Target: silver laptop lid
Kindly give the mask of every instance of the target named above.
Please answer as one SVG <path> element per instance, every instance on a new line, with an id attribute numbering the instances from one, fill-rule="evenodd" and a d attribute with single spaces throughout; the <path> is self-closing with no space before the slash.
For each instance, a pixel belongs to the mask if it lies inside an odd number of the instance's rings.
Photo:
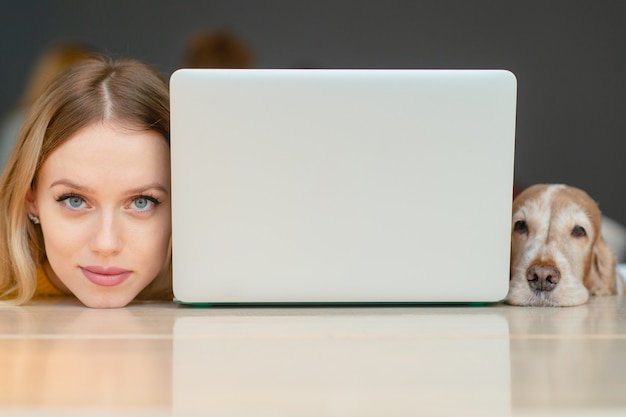
<path id="1" fill-rule="evenodd" d="M 505 297 L 508 287 L 516 99 L 516 78 L 508 71 L 494 70 L 178 70 L 171 78 L 171 143 L 173 207 L 173 274 L 175 298 L 188 303 L 410 302 L 471 302 L 496 301 Z"/>

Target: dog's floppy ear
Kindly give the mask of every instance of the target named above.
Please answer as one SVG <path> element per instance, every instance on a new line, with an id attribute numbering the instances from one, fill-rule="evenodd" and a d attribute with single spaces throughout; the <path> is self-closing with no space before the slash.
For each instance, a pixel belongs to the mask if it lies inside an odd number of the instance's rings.
<path id="1" fill-rule="evenodd" d="M 593 248 L 592 253 L 591 264 L 588 275 L 585 280 L 585 284 L 591 295 L 608 295 L 616 293 L 616 256 L 611 248 L 600 234 L 597 239 Z"/>

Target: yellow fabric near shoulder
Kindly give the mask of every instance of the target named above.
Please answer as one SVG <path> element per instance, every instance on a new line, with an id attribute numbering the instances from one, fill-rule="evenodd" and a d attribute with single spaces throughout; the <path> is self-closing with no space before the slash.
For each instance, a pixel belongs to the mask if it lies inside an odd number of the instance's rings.
<path id="1" fill-rule="evenodd" d="M 41 266 L 37 268 L 37 285 L 34 297 L 42 297 L 61 296 L 65 295 L 54 286 L 47 277 L 42 267 Z"/>

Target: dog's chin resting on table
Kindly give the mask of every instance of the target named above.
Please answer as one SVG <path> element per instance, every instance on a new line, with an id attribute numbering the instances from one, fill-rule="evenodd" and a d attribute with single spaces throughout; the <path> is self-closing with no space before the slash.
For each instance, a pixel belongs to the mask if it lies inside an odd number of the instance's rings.
<path id="1" fill-rule="evenodd" d="M 584 191 L 570 186 L 551 184 L 540 184 L 529 187 L 517 196 L 513 203 L 511 247 L 511 273 L 507 302 L 514 305 L 531 306 L 572 306 L 584 304 L 591 295 L 608 295 L 624 292 L 621 274 L 616 272 L 616 257 L 601 234 L 601 213 L 597 205 Z"/>

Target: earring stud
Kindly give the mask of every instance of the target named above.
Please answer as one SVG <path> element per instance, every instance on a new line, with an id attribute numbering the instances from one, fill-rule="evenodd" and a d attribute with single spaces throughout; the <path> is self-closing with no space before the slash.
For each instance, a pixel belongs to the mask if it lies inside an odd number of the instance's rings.
<path id="1" fill-rule="evenodd" d="M 40 224 L 40 219 L 38 217 L 31 213 L 30 214 L 29 212 L 28 217 L 32 222 L 34 225 Z"/>

